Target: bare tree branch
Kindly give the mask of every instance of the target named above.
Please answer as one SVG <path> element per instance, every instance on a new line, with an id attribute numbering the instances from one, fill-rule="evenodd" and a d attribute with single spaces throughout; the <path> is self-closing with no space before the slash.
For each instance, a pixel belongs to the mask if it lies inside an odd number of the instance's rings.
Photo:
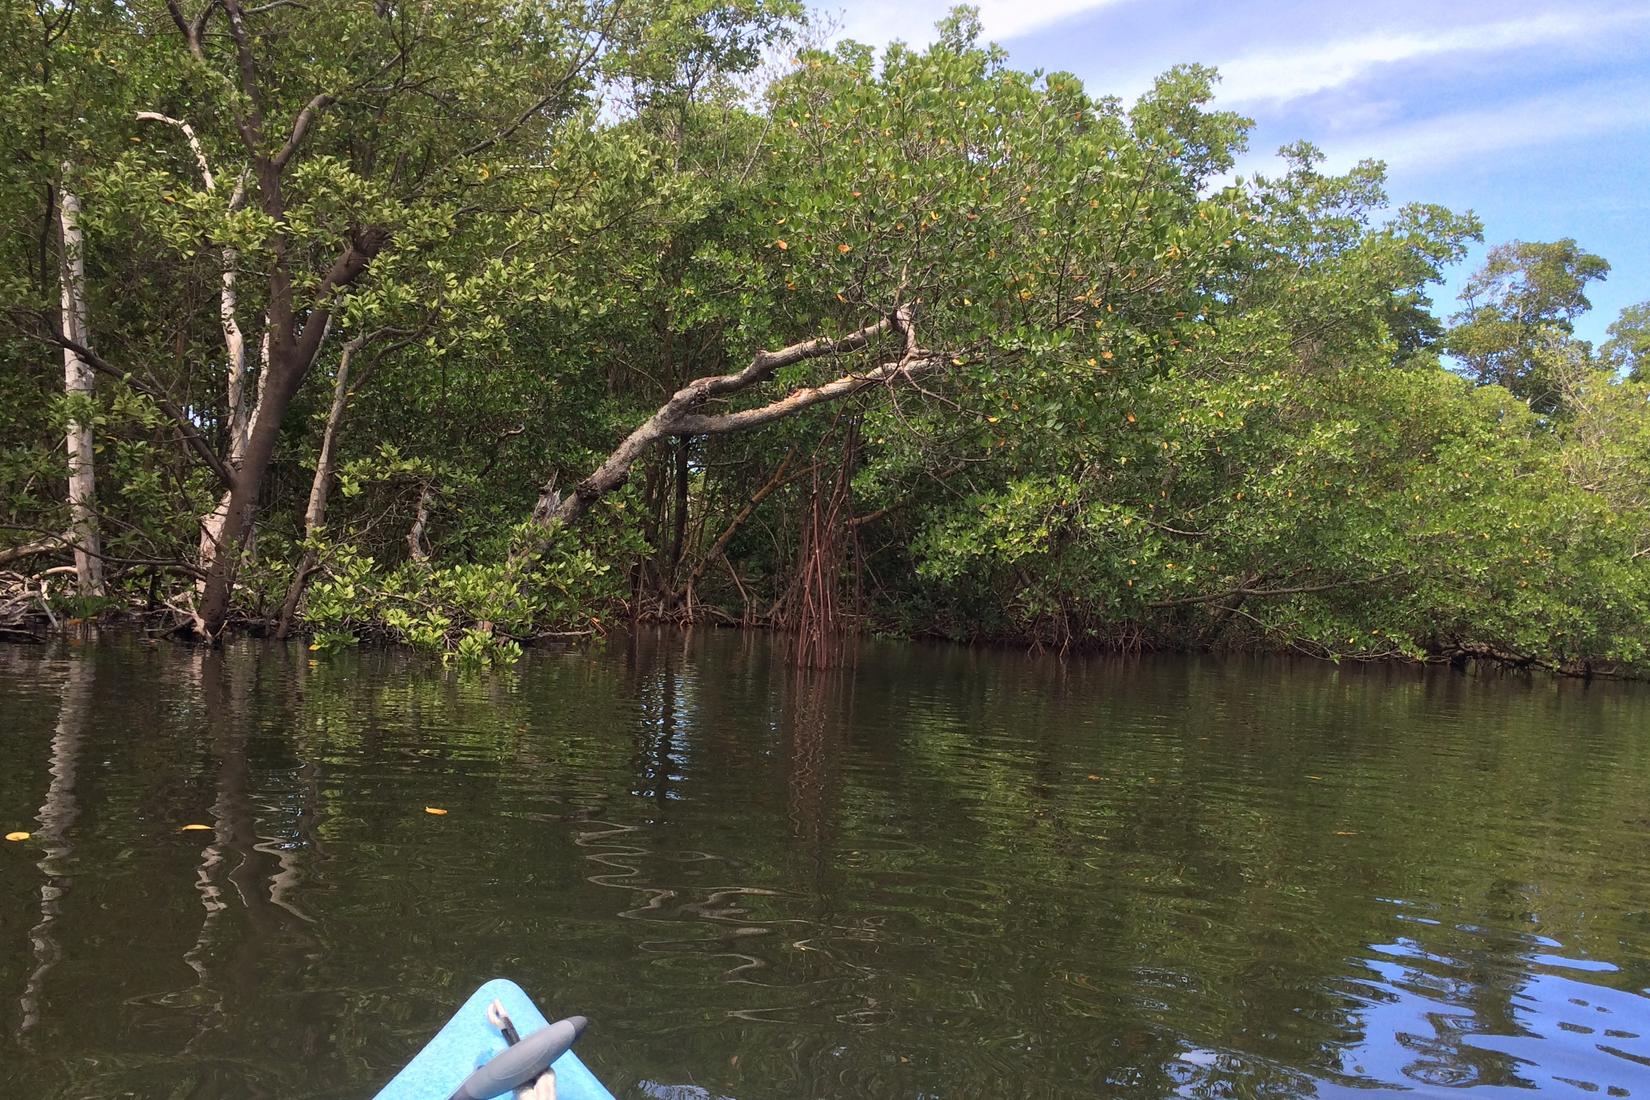
<path id="1" fill-rule="evenodd" d="M 546 528 L 578 519 L 601 496 L 624 484 L 634 463 L 656 442 L 668 436 L 723 434 L 764 424 L 795 414 L 813 405 L 843 398 L 875 385 L 912 377 L 944 365 L 948 357 L 922 349 L 915 336 L 910 305 L 902 305 L 891 313 L 848 335 L 803 341 L 775 351 L 759 351 L 742 371 L 698 378 L 675 392 L 653 415 L 631 432 L 596 470 L 577 485 L 572 493 L 534 517 Z M 740 392 L 771 378 L 778 369 L 802 362 L 864 349 L 877 337 L 890 332 L 899 334 L 904 348 L 901 357 L 863 372 L 851 373 L 820 385 L 799 387 L 777 400 L 750 409 L 718 414 L 706 414 L 698 411 L 712 398 Z M 517 558 L 543 547 L 542 539 L 518 552 Z"/>
<path id="2" fill-rule="evenodd" d="M 194 155 L 204 183 L 205 189 L 210 192 L 215 190 L 215 179 L 203 147 L 195 130 L 187 121 L 175 118 L 157 112 L 141 111 L 135 115 L 137 120 L 161 122 L 179 129 L 184 135 Z"/>

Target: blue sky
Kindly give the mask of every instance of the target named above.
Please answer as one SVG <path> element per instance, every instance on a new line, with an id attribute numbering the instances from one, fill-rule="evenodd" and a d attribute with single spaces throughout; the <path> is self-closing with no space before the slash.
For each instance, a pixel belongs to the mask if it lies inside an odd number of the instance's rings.
<path id="1" fill-rule="evenodd" d="M 1257 120 L 1243 171 L 1268 170 L 1280 144 L 1306 138 L 1326 151 L 1332 169 L 1369 157 L 1387 162 L 1392 201 L 1424 200 L 1478 213 L 1486 240 L 1434 296 L 1443 312 L 1453 310 L 1456 291 L 1490 245 L 1511 239 L 1546 240 L 1569 236 L 1611 262 L 1612 274 L 1590 294 L 1595 310 L 1578 324 L 1578 334 L 1598 342 L 1623 306 L 1650 298 L 1650 0 L 1450 0 L 1350 3 L 1337 0 L 987 0 L 979 5 L 987 36 L 1005 46 L 1015 67 L 1074 72 L 1093 93 L 1136 97 L 1160 71 L 1183 61 L 1214 65 L 1224 74 L 1218 104 Z M 843 35 L 879 45 L 893 38 L 927 43 L 949 0 L 896 3 L 850 0 L 820 8 L 839 17 Z"/>

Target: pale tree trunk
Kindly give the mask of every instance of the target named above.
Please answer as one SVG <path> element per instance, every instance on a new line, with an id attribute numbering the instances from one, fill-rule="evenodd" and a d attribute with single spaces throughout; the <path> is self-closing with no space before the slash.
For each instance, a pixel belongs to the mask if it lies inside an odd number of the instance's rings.
<path id="1" fill-rule="evenodd" d="M 238 250 L 226 246 L 221 253 L 219 312 L 226 354 L 227 382 L 228 451 L 226 465 L 232 470 L 238 468 L 247 444 L 251 421 L 256 409 L 256 401 L 247 401 L 246 388 L 249 369 L 244 332 L 238 320 Z M 216 558 L 229 509 L 230 493 L 226 488 L 213 509 L 200 518 L 199 560 L 203 570 L 208 569 Z M 199 137 L 188 121 L 145 110 L 136 114 L 137 120 L 158 122 L 174 127 L 182 133 L 194 155 L 205 192 L 216 192 L 216 178 Z M 238 210 L 245 201 L 247 177 L 243 172 L 229 199 L 229 211 Z M 267 362 L 268 340 L 267 329 L 261 346 L 259 380 L 260 392 Z M 204 579 L 196 588 L 204 589 Z"/>
<path id="2" fill-rule="evenodd" d="M 73 543 L 78 590 L 81 596 L 102 596 L 105 592 L 96 508 L 95 463 L 92 424 L 74 417 L 67 425 L 69 536 Z M 84 262 L 84 239 L 79 225 L 80 207 L 78 197 L 65 187 L 59 195 L 59 218 L 62 241 L 62 257 L 60 267 L 61 301 L 61 322 L 64 333 L 77 344 L 90 348 Z M 89 401 L 94 393 L 94 371 L 76 351 L 64 348 L 65 392 L 71 398 L 82 397 Z"/>

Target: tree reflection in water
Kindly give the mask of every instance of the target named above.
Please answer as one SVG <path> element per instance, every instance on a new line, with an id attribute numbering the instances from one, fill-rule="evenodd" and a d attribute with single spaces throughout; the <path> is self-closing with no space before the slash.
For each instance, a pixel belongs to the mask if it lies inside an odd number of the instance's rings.
<path id="1" fill-rule="evenodd" d="M 243 644 L 215 653 L 110 641 L 77 652 L 0 650 L 0 806 L 29 807 L 36 838 L 0 849 L 0 1061 L 17 1095 L 368 1095 L 474 984 L 498 972 L 518 978 L 556 1011 L 590 1013 L 589 1060 L 622 1094 L 665 1095 L 678 1085 L 745 1100 L 804 1095 L 1323 1096 L 1473 1084 L 1474 1093 L 1650 1089 L 1650 747 L 1643 689 L 1246 660 L 1030 661 L 1013 654 L 869 643 L 856 668 L 798 675 L 763 638 L 662 632 L 587 651 L 534 654 L 513 672 L 477 675 L 374 651 L 328 658 Z"/>

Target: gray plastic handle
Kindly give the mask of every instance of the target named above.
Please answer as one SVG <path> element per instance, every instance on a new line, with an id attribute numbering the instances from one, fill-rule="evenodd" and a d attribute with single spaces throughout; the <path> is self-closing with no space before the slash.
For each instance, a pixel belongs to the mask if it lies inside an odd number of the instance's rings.
<path id="1" fill-rule="evenodd" d="M 523 1038 L 474 1071 L 451 1096 L 448 1100 L 487 1100 L 502 1095 L 531 1080 L 542 1072 L 571 1047 L 589 1023 L 584 1016 L 574 1016 L 554 1023 Z"/>

